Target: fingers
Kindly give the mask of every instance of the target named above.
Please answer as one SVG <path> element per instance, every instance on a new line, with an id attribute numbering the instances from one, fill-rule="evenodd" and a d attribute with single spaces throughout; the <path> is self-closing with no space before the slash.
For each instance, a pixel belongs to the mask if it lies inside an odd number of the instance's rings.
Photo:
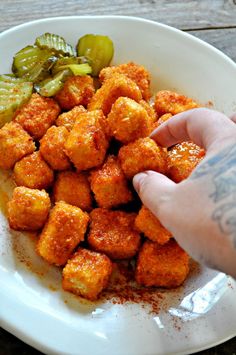
<path id="1" fill-rule="evenodd" d="M 211 144 L 215 142 L 217 139 L 232 135 L 232 129 L 236 132 L 236 128 L 232 121 L 222 113 L 212 110 L 204 108 L 198 108 L 178 114 L 164 123 L 152 132 L 150 137 L 156 141 L 161 146 L 169 147 L 177 143 L 190 140 L 207 150 Z"/>
<path id="2" fill-rule="evenodd" d="M 172 194 L 176 186 L 176 184 L 164 175 L 151 171 L 145 171 L 147 172 L 140 173 L 134 176 L 133 180 L 133 184 L 143 203 L 147 208 L 151 210 L 153 214 L 162 219 L 163 214 L 165 214 L 166 209 L 162 207 L 167 205 L 171 198 Z"/>
<path id="3" fill-rule="evenodd" d="M 236 122 L 236 114 L 232 114 L 234 115 L 230 116 L 230 118 L 235 124 Z"/>

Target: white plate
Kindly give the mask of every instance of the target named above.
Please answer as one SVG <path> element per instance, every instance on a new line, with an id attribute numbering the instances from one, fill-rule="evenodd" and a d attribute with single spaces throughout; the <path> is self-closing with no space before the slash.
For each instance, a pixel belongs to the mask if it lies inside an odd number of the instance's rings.
<path id="1" fill-rule="evenodd" d="M 51 354 L 101 354 L 105 355 L 124 354 L 185 354 L 215 345 L 236 335 L 236 295 L 234 282 L 224 275 L 204 268 L 190 277 L 182 288 L 177 291 L 167 291 L 162 309 L 157 315 L 149 314 L 149 310 L 137 304 L 115 305 L 107 301 L 91 305 L 81 302 L 73 296 L 62 291 L 60 285 L 60 272 L 55 268 L 49 266 L 36 256 L 34 250 L 34 243 L 32 239 L 19 233 L 10 232 L 4 216 L 0 214 L 0 316 L 1 326 L 29 344 L 42 351 Z M 113 40 L 115 45 L 115 64 L 132 60 L 146 66 L 152 74 L 152 85 L 154 90 L 161 88 L 175 89 L 197 99 L 204 104 L 211 101 L 216 108 L 229 114 L 235 110 L 235 87 L 236 65 L 223 54 L 207 44 L 187 34 L 164 25 L 136 18 L 120 17 L 97 17 L 71 17 L 47 19 L 31 22 L 6 31 L 0 35 L 1 73 L 9 72 L 14 53 L 26 45 L 34 42 L 37 36 L 47 31 L 64 36 L 68 42 L 74 44 L 81 35 L 88 33 L 108 34 Z M 0 187 L 9 194 L 11 184 L 6 174 L 1 172 Z"/>

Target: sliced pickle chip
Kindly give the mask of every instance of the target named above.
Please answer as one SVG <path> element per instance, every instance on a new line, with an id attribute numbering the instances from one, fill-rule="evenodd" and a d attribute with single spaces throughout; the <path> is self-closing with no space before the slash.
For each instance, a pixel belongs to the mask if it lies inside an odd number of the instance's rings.
<path id="1" fill-rule="evenodd" d="M 59 72 L 53 76 L 42 81 L 41 82 L 34 85 L 34 89 L 41 95 L 46 97 L 50 97 L 56 95 L 59 90 L 63 87 L 65 81 L 68 77 L 73 75 L 73 73 L 68 69 Z"/>
<path id="2" fill-rule="evenodd" d="M 112 40 L 108 36 L 88 34 L 79 39 L 77 46 L 77 52 L 78 56 L 83 56 L 87 57 L 91 60 L 92 72 L 92 76 L 98 76 L 101 69 L 109 65 L 114 53 L 114 48 Z"/>
<path id="3" fill-rule="evenodd" d="M 27 101 L 28 101 L 33 91 L 33 86 L 32 82 L 26 82 L 22 79 L 13 77 L 12 75 L 0 75 L 0 127 L 11 120 L 17 108 L 18 108 Z"/>
<path id="4" fill-rule="evenodd" d="M 35 46 L 27 46 L 15 54 L 13 61 L 12 70 L 17 77 L 21 77 L 28 81 L 36 82 L 45 79 L 49 75 L 49 71 L 57 59 L 53 53 L 53 52 L 47 49 L 41 49 Z"/>
<path id="5" fill-rule="evenodd" d="M 62 37 L 58 35 L 49 33 L 46 33 L 42 35 L 38 37 L 37 36 L 35 43 L 39 48 L 52 50 L 57 54 L 65 55 L 70 56 L 75 56 L 75 51 L 71 45 L 67 44 L 63 37 Z"/>
<path id="6" fill-rule="evenodd" d="M 82 76 L 93 73 L 92 72 L 92 69 L 90 65 L 88 64 L 69 64 L 60 67 L 60 70 L 70 69 L 74 75 L 81 76 Z"/>
<path id="7" fill-rule="evenodd" d="M 58 58 L 58 59 L 54 65 L 53 65 L 52 69 L 52 73 L 53 75 L 60 71 L 61 71 L 61 67 L 69 65 L 84 64 L 89 64 L 90 66 L 90 62 L 89 59 L 83 56 L 81 57 L 64 57 Z"/>

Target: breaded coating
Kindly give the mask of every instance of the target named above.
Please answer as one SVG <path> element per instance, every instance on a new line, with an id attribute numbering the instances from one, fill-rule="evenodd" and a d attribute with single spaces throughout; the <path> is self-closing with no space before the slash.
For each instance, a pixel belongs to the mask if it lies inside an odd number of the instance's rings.
<path id="1" fill-rule="evenodd" d="M 158 146 L 155 141 L 150 138 L 146 137 L 147 138 L 141 138 L 127 145 L 120 148 L 118 155 L 121 167 L 127 178 L 131 179 L 134 175 L 140 172 L 147 170 L 153 170 L 161 173 L 165 173 L 166 169 L 166 150 Z"/>
<path id="2" fill-rule="evenodd" d="M 71 131 L 65 144 L 65 151 L 67 155 L 76 167 L 78 171 L 85 170 L 98 166 L 102 164 L 104 160 L 108 146 L 108 140 L 101 126 L 100 121 L 104 119 L 103 114 L 101 110 L 91 111 L 92 112 L 81 113 L 77 119 L 72 130 Z"/>
<path id="3" fill-rule="evenodd" d="M 170 113 L 174 115 L 187 110 L 199 107 L 199 105 L 192 99 L 174 92 L 166 90 L 163 90 L 158 92 L 155 97 L 155 109 L 158 115 L 160 116 L 166 113 Z"/>
<path id="4" fill-rule="evenodd" d="M 84 240 L 84 236 L 86 231 L 89 220 L 88 214 L 77 207 L 73 206 L 61 201 L 56 203 L 55 207 L 51 211 L 49 218 L 39 238 L 36 249 L 40 256 L 50 263 L 58 266 L 65 265 L 67 261 L 79 243 Z"/>
<path id="5" fill-rule="evenodd" d="M 167 161 L 167 175 L 174 181 L 178 183 L 187 178 L 200 161 L 204 158 L 205 154 L 204 150 L 195 144 L 191 142 L 183 142 L 172 147 L 168 152 Z"/>
<path id="6" fill-rule="evenodd" d="M 45 161 L 49 164 L 52 169 L 57 170 L 65 170 L 70 168 L 70 163 L 69 159 L 65 153 L 65 149 L 64 146 L 70 132 L 63 126 L 57 127 L 52 125 L 47 131 L 43 137 L 40 141 L 40 152 Z"/>
<path id="7" fill-rule="evenodd" d="M 114 75 L 115 73 L 124 74 L 136 83 L 141 91 L 143 99 L 147 100 L 151 97 L 150 90 L 150 75 L 149 73 L 144 67 L 133 62 L 128 62 L 130 63 L 127 63 L 116 66 L 107 67 L 101 70 L 99 76 L 100 81 L 103 82 Z"/>
<path id="8" fill-rule="evenodd" d="M 189 272 L 189 257 L 187 253 L 180 247 L 174 239 L 170 239 L 169 242 L 163 245 L 158 244 L 151 241 L 146 241 L 143 245 L 139 253 L 136 268 L 135 278 L 138 283 L 145 286 L 152 286 L 170 288 L 179 286 L 183 283 L 187 276 Z"/>
<path id="9" fill-rule="evenodd" d="M 102 167 L 95 170 L 91 172 L 91 178 L 90 180 L 91 184 L 91 188 L 95 196 L 96 201 L 100 207 L 109 208 L 115 207 L 129 202 L 132 200 L 132 194 L 128 187 L 127 181 L 125 176 L 121 168 L 117 158 L 114 156 L 108 156 L 107 160 Z"/>
<path id="10" fill-rule="evenodd" d="M 55 99 L 63 110 L 72 110 L 75 106 L 80 105 L 87 106 L 91 99 L 94 94 L 95 90 L 92 77 L 88 75 L 83 76 L 72 76 L 68 78 L 64 84 L 63 88 L 55 95 Z"/>
<path id="11" fill-rule="evenodd" d="M 0 130 L 0 168 L 5 169 L 9 169 L 13 168 L 14 164 L 28 154 L 31 154 L 35 149 L 35 145 L 31 137 L 19 124 L 12 122 L 5 124 Z"/>
<path id="12" fill-rule="evenodd" d="M 136 215 L 135 213 L 129 213 L 121 211 L 114 211 L 98 208 L 93 210 L 90 214 L 91 221 L 89 234 L 88 237 L 88 243 L 93 250 L 104 253 L 113 259 L 124 259 L 133 257 L 139 250 L 141 240 L 138 232 L 134 228 L 134 223 Z"/>
<path id="13" fill-rule="evenodd" d="M 33 93 L 29 101 L 18 110 L 15 115 L 14 121 L 18 123 L 35 139 L 40 139 L 46 132 L 49 127 L 54 124 L 55 121 L 60 112 L 60 108 L 56 102 L 56 101 L 50 98 L 43 97 L 36 93 Z"/>
<path id="14" fill-rule="evenodd" d="M 172 117 L 173 117 L 173 115 L 169 113 L 165 113 L 167 114 L 162 115 L 157 121 L 153 123 L 152 127 L 152 131 L 159 127 L 161 124 L 168 120 Z"/>
<path id="15" fill-rule="evenodd" d="M 102 254 L 85 249 L 79 248 L 77 252 L 71 257 L 66 265 L 63 270 L 63 275 L 62 286 L 65 291 L 68 291 L 92 301 L 97 299 L 102 290 L 106 288 L 108 284 L 110 276 L 112 272 L 112 263 L 107 256 Z"/>
<path id="16" fill-rule="evenodd" d="M 56 125 L 59 126 L 63 126 L 69 131 L 71 131 L 73 127 L 76 120 L 80 114 L 86 112 L 86 109 L 81 105 L 75 107 L 69 111 L 63 113 L 59 115 L 56 121 Z"/>
<path id="17" fill-rule="evenodd" d="M 169 240 L 172 236 L 171 234 L 160 222 L 152 213 L 149 209 L 144 206 L 143 205 L 141 209 L 138 214 L 138 215 L 135 220 L 135 227 L 136 227 L 138 231 L 143 232 L 145 236 L 151 240 L 160 244 L 164 244 L 169 241 Z"/>
<path id="18" fill-rule="evenodd" d="M 115 102 L 112 107 L 110 112 L 107 117 L 107 123 L 110 131 L 110 135 L 115 137 L 119 141 L 125 144 L 135 140 L 139 138 L 148 136 L 151 130 L 151 125 L 150 118 L 145 108 L 138 103 L 132 99 L 125 97 L 119 97 Z"/>
<path id="19" fill-rule="evenodd" d="M 121 74 L 115 74 L 107 79 L 101 87 L 102 88 L 98 89 L 92 98 L 88 106 L 89 111 L 100 109 L 102 110 L 105 116 L 109 113 L 113 104 L 118 98 L 122 96 L 124 97 L 128 97 L 138 102 L 142 99 L 142 95 L 139 88 L 135 82 L 130 79 L 126 76 Z"/>
<path id="20" fill-rule="evenodd" d="M 150 119 L 151 123 L 153 123 L 157 121 L 158 117 L 152 105 L 146 101 L 145 100 L 141 100 L 139 103 L 147 112 Z"/>
<path id="21" fill-rule="evenodd" d="M 92 198 L 90 186 L 87 175 L 84 173 L 79 173 L 71 171 L 63 171 L 65 172 L 60 172 L 57 176 L 55 183 L 53 187 L 53 198 L 55 202 L 62 201 L 67 203 L 78 207 L 86 211 L 90 211 L 92 208 Z"/>
<path id="22" fill-rule="evenodd" d="M 7 209 L 8 221 L 11 228 L 17 230 L 36 230 L 41 229 L 44 225 L 47 219 L 49 211 L 51 205 L 49 196 L 46 191 L 42 190 L 42 191 L 35 189 L 30 189 L 26 187 L 16 187 L 13 192 L 12 199 L 8 202 Z"/>
<path id="23" fill-rule="evenodd" d="M 23 186 L 28 187 L 34 189 L 46 189 L 52 185 L 54 177 L 53 171 L 47 164 L 42 157 L 39 151 L 25 157 L 15 164 L 13 177 L 15 181 L 18 186 Z"/>

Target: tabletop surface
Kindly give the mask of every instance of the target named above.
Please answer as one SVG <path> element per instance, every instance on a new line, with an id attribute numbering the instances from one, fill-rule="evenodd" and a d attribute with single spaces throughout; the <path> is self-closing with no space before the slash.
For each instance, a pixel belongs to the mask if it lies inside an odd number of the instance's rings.
<path id="1" fill-rule="evenodd" d="M 102 1 L 92 0 L 52 0 L 48 1 L 42 0 L 0 0 L 0 32 L 19 24 L 36 19 L 49 17 L 75 15 L 123 15 L 136 16 L 164 23 L 175 27 L 190 33 L 202 39 L 216 47 L 222 51 L 236 62 L 236 0 L 168 0 L 134 0 L 130 1 L 124 0 L 113 1 L 109 0 Z M 35 355 L 40 353 L 0 328 L 0 355 Z M 234 338 L 223 344 L 200 353 L 202 355 L 236 355 L 236 338 Z"/>

